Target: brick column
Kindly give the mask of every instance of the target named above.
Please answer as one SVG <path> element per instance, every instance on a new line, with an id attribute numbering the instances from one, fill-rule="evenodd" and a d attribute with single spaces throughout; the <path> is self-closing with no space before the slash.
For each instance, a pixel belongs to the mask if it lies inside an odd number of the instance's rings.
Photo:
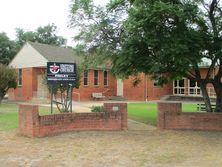
<path id="1" fill-rule="evenodd" d="M 123 129 L 127 129 L 128 125 L 127 112 L 127 103 L 104 103 L 104 108 L 105 108 L 107 112 L 110 112 L 114 111 L 122 113 L 121 114 L 121 128 Z"/>
<path id="2" fill-rule="evenodd" d="M 38 135 L 39 119 L 38 107 L 37 105 L 21 104 L 19 106 L 19 130 L 20 134 L 30 137 L 34 137 Z"/>
<path id="3" fill-rule="evenodd" d="M 167 112 L 169 114 L 180 114 L 182 109 L 182 104 L 177 102 L 166 102 L 160 101 L 162 102 L 158 102 L 158 114 L 157 125 L 158 129 L 165 129 L 165 113 Z"/>

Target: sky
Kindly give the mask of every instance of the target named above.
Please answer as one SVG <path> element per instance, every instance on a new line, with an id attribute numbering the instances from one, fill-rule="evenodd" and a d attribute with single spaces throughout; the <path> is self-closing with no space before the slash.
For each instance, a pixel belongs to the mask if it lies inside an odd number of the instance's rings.
<path id="1" fill-rule="evenodd" d="M 75 30 L 67 28 L 69 19 L 68 17 L 70 8 L 71 0 L 0 0 L 0 32 L 5 32 L 10 39 L 15 39 L 15 28 L 21 28 L 27 31 L 34 31 L 40 26 L 45 26 L 48 24 L 54 23 L 57 27 L 58 31 L 57 35 L 60 35 L 68 39 L 68 45 L 70 46 L 75 45 L 71 38 L 75 35 Z M 105 0 L 96 0 L 96 4 L 104 4 Z"/>

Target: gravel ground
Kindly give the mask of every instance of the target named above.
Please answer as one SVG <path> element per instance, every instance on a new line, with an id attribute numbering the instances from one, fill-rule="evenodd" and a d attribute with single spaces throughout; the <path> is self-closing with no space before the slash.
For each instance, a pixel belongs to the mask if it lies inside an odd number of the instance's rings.
<path id="1" fill-rule="evenodd" d="M 157 128 L 132 121 L 129 121 L 129 129 L 124 131 L 109 132 L 107 131 L 92 131 L 72 132 L 44 138 L 29 138 L 21 136 L 15 131 L 0 131 L 0 167 L 47 167 L 51 166 L 56 167 L 64 166 L 71 167 L 175 167 L 222 167 L 222 132 L 179 131 L 160 131 L 155 129 Z"/>

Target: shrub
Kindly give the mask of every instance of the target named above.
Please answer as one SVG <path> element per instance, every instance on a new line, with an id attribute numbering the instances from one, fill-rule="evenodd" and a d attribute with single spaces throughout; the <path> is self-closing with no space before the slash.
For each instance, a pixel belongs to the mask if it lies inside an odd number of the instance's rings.
<path id="1" fill-rule="evenodd" d="M 2 64 L 0 64 L 0 104 L 2 100 L 6 93 L 7 93 L 8 89 L 12 88 L 16 88 L 17 84 L 17 75 L 15 69 L 8 67 Z"/>
<path id="2" fill-rule="evenodd" d="M 105 108 L 102 106 L 92 106 L 91 109 L 92 112 L 105 112 Z"/>

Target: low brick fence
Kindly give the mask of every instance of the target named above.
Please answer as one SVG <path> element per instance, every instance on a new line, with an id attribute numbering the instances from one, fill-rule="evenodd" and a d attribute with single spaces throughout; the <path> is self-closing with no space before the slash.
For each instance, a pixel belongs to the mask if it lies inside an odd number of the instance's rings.
<path id="1" fill-rule="evenodd" d="M 158 114 L 157 127 L 160 129 L 179 129 L 200 130 L 207 130 L 218 131 L 222 131 L 222 113 L 199 113 L 201 112 L 193 113 L 188 113 L 182 112 L 182 105 L 181 103 L 169 102 L 159 102 L 158 105 Z"/>
<path id="2" fill-rule="evenodd" d="M 90 130 L 120 130 L 127 129 L 127 103 L 105 103 L 104 106 L 107 112 L 95 113 L 67 113 L 55 114 L 51 115 L 39 116 L 38 106 L 34 105 L 30 105 L 24 104 L 19 105 L 19 128 L 20 134 L 31 137 L 42 137 L 69 131 Z"/>

